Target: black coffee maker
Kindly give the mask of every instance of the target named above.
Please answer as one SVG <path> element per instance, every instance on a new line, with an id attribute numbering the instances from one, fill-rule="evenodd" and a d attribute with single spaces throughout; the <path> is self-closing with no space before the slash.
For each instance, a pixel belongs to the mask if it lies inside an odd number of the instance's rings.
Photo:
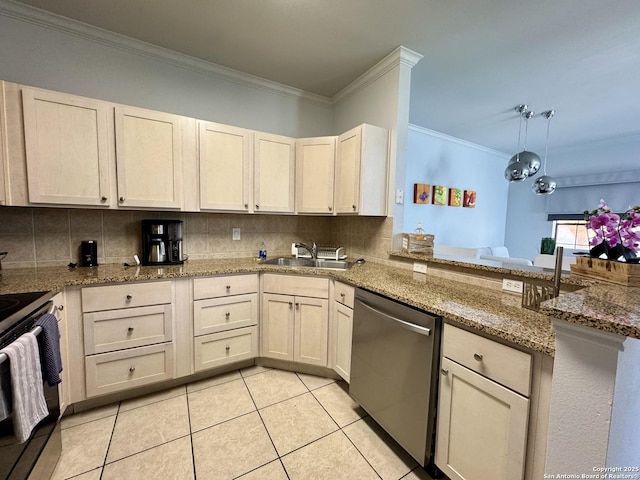
<path id="1" fill-rule="evenodd" d="M 142 256 L 141 263 L 144 265 L 168 265 L 183 264 L 183 252 L 182 248 L 183 234 L 183 222 L 179 220 L 142 220 Z"/>

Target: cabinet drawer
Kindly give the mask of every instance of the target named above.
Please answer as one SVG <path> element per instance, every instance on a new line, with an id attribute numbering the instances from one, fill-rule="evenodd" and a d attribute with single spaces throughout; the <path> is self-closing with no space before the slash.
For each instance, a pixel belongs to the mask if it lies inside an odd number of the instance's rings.
<path id="1" fill-rule="evenodd" d="M 327 278 L 313 277 L 291 276 L 272 274 L 263 274 L 263 292 L 287 295 L 292 295 L 321 298 L 328 299 L 329 281 Z"/>
<path id="2" fill-rule="evenodd" d="M 153 306 L 96 312 L 84 314 L 84 329 L 85 355 L 93 354 L 172 341 L 172 305 L 155 305 Z"/>
<path id="3" fill-rule="evenodd" d="M 82 312 L 88 312 L 154 305 L 172 303 L 172 281 L 158 281 L 160 282 L 130 283 L 83 288 L 81 293 L 82 295 Z"/>
<path id="4" fill-rule="evenodd" d="M 531 381 L 532 355 L 447 324 L 444 327 L 442 347 L 442 355 L 511 389 L 527 397 L 530 395 Z"/>
<path id="5" fill-rule="evenodd" d="M 142 347 L 85 357 L 87 398 L 95 396 L 129 389 L 173 378 L 173 361 L 174 347 L 172 343 Z"/>
<path id="6" fill-rule="evenodd" d="M 242 275 L 226 276 L 206 278 L 197 278 L 193 280 L 194 298 L 196 300 L 208 298 L 221 297 L 251 293 L 258 293 L 258 278 L 257 274 L 251 274 L 249 275 Z"/>
<path id="7" fill-rule="evenodd" d="M 334 295 L 334 300 L 350 308 L 354 309 L 354 301 L 355 287 L 339 282 L 335 282 Z"/>
<path id="8" fill-rule="evenodd" d="M 258 296 L 256 292 L 255 294 L 239 295 L 229 297 L 201 300 L 194 301 L 194 336 L 224 331 L 258 324 Z"/>
<path id="9" fill-rule="evenodd" d="M 252 358 L 258 356 L 258 328 L 255 326 L 215 334 L 211 334 L 197 337 L 194 340 L 195 371 L 200 371 L 229 363 Z"/>

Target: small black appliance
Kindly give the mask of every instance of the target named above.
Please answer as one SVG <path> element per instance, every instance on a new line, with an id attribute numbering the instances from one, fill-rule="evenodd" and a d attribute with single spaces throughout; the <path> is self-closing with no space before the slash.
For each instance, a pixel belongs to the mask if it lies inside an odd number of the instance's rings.
<path id="1" fill-rule="evenodd" d="M 86 267 L 92 267 L 98 265 L 97 256 L 97 241 L 93 240 L 87 240 L 81 242 L 81 266 Z"/>
<path id="2" fill-rule="evenodd" d="M 141 260 L 143 265 L 168 265 L 183 264 L 183 253 L 182 249 L 183 233 L 183 222 L 180 220 L 142 220 L 142 258 Z"/>

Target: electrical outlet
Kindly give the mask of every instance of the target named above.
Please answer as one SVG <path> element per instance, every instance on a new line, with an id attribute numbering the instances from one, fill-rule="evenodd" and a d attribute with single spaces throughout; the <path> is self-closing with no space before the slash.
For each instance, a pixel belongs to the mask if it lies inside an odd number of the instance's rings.
<path id="1" fill-rule="evenodd" d="M 404 200 L 404 193 L 402 189 L 398 189 L 396 190 L 396 194 L 395 203 L 398 204 L 403 204 Z"/>
<path id="2" fill-rule="evenodd" d="M 413 265 L 413 270 L 414 272 L 426 274 L 427 272 L 427 265 L 422 263 L 414 262 Z"/>
<path id="3" fill-rule="evenodd" d="M 241 240 L 241 232 L 240 228 L 232 228 L 232 240 Z"/>
<path id="4" fill-rule="evenodd" d="M 502 285 L 503 290 L 510 292 L 521 294 L 523 291 L 523 282 L 521 281 L 510 279 L 505 279 L 507 278 L 503 279 L 503 287 Z"/>

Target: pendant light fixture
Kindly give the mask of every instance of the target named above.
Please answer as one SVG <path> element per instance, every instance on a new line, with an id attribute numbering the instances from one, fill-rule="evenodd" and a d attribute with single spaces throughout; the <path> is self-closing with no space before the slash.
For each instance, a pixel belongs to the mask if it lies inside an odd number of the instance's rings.
<path id="1" fill-rule="evenodd" d="M 538 195 L 551 194 L 556 190 L 557 184 L 556 180 L 552 177 L 546 174 L 546 167 L 548 150 L 550 123 L 551 119 L 555 114 L 555 110 L 549 110 L 541 114 L 547 119 L 547 130 L 545 152 L 543 166 L 543 175 L 537 179 L 532 185 L 531 188 L 534 193 Z"/>
<path id="2" fill-rule="evenodd" d="M 522 104 L 514 108 L 520 113 L 520 123 L 518 139 L 518 150 L 520 147 L 520 142 L 522 119 L 525 118 L 525 138 L 523 150 L 515 155 L 510 159 L 509 163 L 504 172 L 505 179 L 511 182 L 519 182 L 523 181 L 538 170 L 540 163 L 539 157 L 535 153 L 526 151 L 526 143 L 528 131 L 528 121 L 535 113 L 529 110 L 527 105 Z M 536 168 L 532 174 L 530 164 Z M 535 160 L 537 157 L 537 167 Z"/>

